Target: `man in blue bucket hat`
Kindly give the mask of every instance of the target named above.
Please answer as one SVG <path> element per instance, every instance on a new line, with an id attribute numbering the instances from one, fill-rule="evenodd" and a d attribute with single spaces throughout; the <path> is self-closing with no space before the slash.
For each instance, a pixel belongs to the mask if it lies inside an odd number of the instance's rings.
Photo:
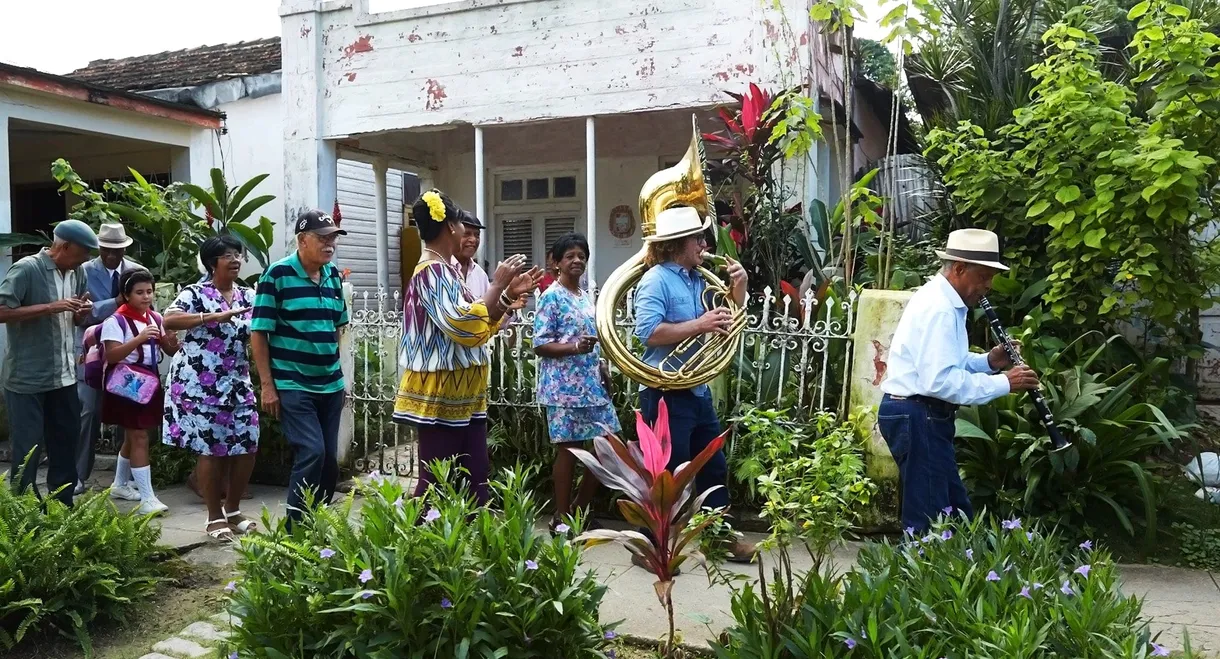
<path id="1" fill-rule="evenodd" d="M 76 450 L 79 439 L 80 403 L 76 389 L 76 326 L 84 323 L 93 306 L 86 291 L 86 278 L 82 265 L 99 246 L 97 236 L 89 226 L 77 220 L 66 220 L 55 226 L 53 245 L 12 265 L 0 285 L 0 324 L 6 329 L 8 349 L 0 373 L 0 381 L 8 411 L 13 454 L 12 481 L 19 481 L 18 490 L 34 485 L 43 449 L 48 455 L 48 489 L 66 505 L 71 505 L 76 477 Z"/>

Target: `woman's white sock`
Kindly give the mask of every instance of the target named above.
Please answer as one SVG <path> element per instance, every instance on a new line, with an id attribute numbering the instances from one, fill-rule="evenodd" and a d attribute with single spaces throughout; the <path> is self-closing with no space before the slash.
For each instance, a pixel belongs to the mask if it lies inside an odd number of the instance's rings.
<path id="1" fill-rule="evenodd" d="M 132 468 L 131 473 L 135 481 L 137 489 L 142 500 L 149 500 L 155 498 L 151 481 L 151 466 L 145 466 L 144 467 Z"/>
<path id="2" fill-rule="evenodd" d="M 112 487 L 117 488 L 126 486 L 132 479 L 132 473 L 129 459 L 119 455 L 117 458 L 114 483 Z"/>

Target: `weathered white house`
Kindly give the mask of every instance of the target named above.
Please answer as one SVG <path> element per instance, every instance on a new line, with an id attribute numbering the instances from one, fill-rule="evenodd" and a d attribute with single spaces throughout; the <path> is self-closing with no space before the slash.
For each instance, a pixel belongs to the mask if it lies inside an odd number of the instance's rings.
<path id="1" fill-rule="evenodd" d="M 689 143 L 692 112 L 700 116 L 702 130 L 716 130 L 711 109 L 730 100 L 724 90 L 744 91 L 749 81 L 771 88 L 814 81 L 818 87 L 833 89 L 841 63 L 814 56 L 826 50 L 808 21 L 808 1 L 673 0 L 648 2 L 616 0 L 463 0 L 371 14 L 367 0 L 283 0 L 280 11 L 283 20 L 284 194 L 287 215 L 309 206 L 329 207 L 342 193 L 340 159 L 356 158 L 373 165 L 380 282 L 391 283 L 387 261 L 397 214 L 390 212 L 387 170 L 394 167 L 417 173 L 424 187 L 440 187 L 488 223 L 484 246 L 487 262 L 520 251 L 540 263 L 551 238 L 573 229 L 587 233 L 592 247 L 591 278 L 598 282 L 641 246 L 636 206 L 640 188 L 649 175 L 677 160 Z M 829 150 L 823 148 L 812 158 L 819 166 L 800 181 L 807 197 L 833 198 L 838 189 Z"/>

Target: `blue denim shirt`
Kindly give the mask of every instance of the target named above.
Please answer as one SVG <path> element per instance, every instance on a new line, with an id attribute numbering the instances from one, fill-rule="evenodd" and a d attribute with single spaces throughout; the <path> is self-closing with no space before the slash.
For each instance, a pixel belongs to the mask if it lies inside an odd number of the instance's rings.
<path id="1" fill-rule="evenodd" d="M 666 262 L 647 270 L 635 288 L 635 336 L 645 343 L 661 323 L 680 323 L 696 319 L 705 312 L 703 297 L 705 282 L 694 270 L 687 270 L 673 262 Z M 659 366 L 676 346 L 665 346 L 647 347 L 642 359 L 651 366 Z M 698 396 L 710 396 L 710 388 L 706 384 L 693 388 L 692 393 Z M 675 365 L 684 361 L 684 356 L 679 356 L 670 362 Z M 701 344 L 701 340 L 693 345 L 687 354 L 693 353 Z"/>

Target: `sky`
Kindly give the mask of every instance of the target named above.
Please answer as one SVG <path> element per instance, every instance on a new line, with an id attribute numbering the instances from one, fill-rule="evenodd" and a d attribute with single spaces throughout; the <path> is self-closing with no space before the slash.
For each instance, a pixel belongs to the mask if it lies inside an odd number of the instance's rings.
<path id="1" fill-rule="evenodd" d="M 87 65 L 92 60 L 128 57 L 215 44 L 266 38 L 280 35 L 279 0 L 39 0 L 0 0 L 0 61 L 56 74 L 64 74 Z M 443 0 L 370 0 L 370 11 L 379 12 L 426 4 L 434 4 Z M 882 15 L 877 10 L 877 0 L 862 0 L 871 21 L 857 27 L 858 36 L 876 38 L 880 31 L 873 23 Z"/>

